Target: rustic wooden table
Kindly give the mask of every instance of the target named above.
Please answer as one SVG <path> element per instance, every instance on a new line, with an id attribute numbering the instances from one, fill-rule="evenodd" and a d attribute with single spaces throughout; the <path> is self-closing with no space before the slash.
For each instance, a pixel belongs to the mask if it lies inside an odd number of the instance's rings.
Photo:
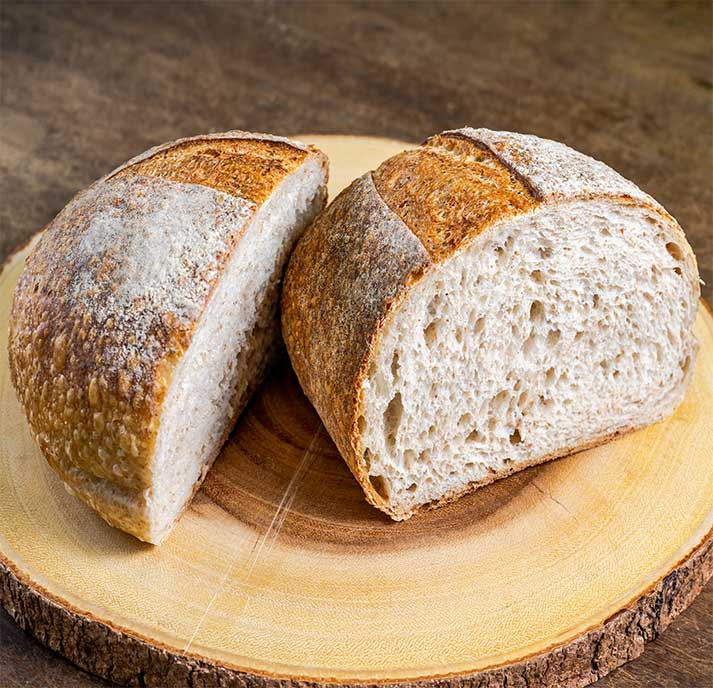
<path id="1" fill-rule="evenodd" d="M 418 141 L 434 131 L 466 124 L 534 133 L 565 142 L 612 165 L 658 199 L 681 222 L 698 257 L 705 298 L 713 304 L 713 27 L 710 2 L 626 4 L 602 3 L 325 3 L 257 4 L 22 2 L 3 0 L 0 57 L 0 261 L 51 219 L 76 191 L 126 159 L 156 143 L 190 134 L 238 128 L 284 133 L 307 132 L 370 134 Z M 596 684 L 602 688 L 711 686 L 713 682 L 713 584 L 709 584 L 692 606 L 640 658 Z M 0 685 L 60 688 L 109 685 L 80 671 L 18 630 L 4 612 L 0 612 Z"/>

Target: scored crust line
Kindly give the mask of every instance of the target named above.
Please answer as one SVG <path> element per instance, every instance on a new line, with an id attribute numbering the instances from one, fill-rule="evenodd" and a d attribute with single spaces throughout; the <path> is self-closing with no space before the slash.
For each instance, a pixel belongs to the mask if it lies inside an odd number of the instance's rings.
<path id="1" fill-rule="evenodd" d="M 287 485 L 269 525 L 262 537 L 255 541 L 252 548 L 246 574 L 242 582 L 243 587 L 247 587 L 257 563 L 261 556 L 266 543 L 270 542 L 266 555 L 270 553 L 279 534 L 292 504 L 306 473 L 316 457 L 313 449 L 316 442 L 321 433 L 321 428 L 316 429 L 301 460 Z M 184 653 L 188 652 L 207 616 L 220 594 L 224 591 L 226 583 L 239 559 L 239 553 L 232 558 L 214 594 L 202 614 L 191 636 L 183 648 Z"/>

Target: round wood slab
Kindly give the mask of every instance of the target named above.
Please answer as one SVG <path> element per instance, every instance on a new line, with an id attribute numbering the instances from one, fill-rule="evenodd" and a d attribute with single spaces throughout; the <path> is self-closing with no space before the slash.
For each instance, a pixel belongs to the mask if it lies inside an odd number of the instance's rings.
<path id="1" fill-rule="evenodd" d="M 153 548 L 111 528 L 65 491 L 33 444 L 9 381 L 5 335 L 13 286 L 21 272 L 25 250 L 11 258 L 0 278 L 0 579 L 0 600 L 20 625 L 82 667 L 117 682 L 145 686 L 259 686 L 387 683 L 486 686 L 584 686 L 634 657 L 689 604 L 713 572 L 713 318 L 702 305 L 695 328 L 702 347 L 688 396 L 672 419 L 604 446 L 516 474 L 444 507 L 396 524 L 368 505 L 284 361 L 254 398 L 192 505 L 164 545 Z M 332 158 L 331 194 L 405 145 L 394 141 L 345 137 L 308 137 Z"/>

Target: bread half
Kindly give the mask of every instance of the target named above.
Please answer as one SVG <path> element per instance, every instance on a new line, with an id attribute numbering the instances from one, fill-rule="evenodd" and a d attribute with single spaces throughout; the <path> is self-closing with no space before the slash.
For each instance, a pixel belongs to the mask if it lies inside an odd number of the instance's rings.
<path id="1" fill-rule="evenodd" d="M 395 519 L 406 519 L 422 506 L 446 502 L 474 488 L 546 460 L 562 456 L 667 417 L 682 400 L 694 366 L 697 344 L 692 331 L 700 292 L 695 258 L 677 222 L 653 199 L 605 165 L 558 143 L 531 136 L 471 128 L 437 134 L 417 149 L 397 155 L 354 182 L 321 215 L 300 240 L 290 260 L 282 300 L 283 335 L 298 378 L 370 502 Z"/>
<path id="2" fill-rule="evenodd" d="M 293 243 L 326 202 L 327 158 L 315 149 L 281 138 L 236 131 L 180 140 L 138 156 L 76 196 L 45 230 L 29 257 L 15 293 L 10 326 L 9 354 L 12 378 L 32 430 L 46 458 L 66 484 L 109 523 L 151 543 L 161 543 L 197 489 L 224 442 L 237 417 L 261 379 L 280 343 L 278 307 L 280 281 Z"/>

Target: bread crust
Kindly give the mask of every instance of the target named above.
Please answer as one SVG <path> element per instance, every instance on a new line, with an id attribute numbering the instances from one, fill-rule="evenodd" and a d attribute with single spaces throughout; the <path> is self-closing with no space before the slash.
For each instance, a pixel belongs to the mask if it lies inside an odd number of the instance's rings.
<path id="1" fill-rule="evenodd" d="M 429 255 L 420 241 L 388 207 L 377 193 L 371 175 L 367 174 L 356 180 L 325 209 L 305 232 L 289 262 L 282 293 L 281 312 L 283 335 L 297 377 L 352 471 L 363 485 L 368 484 L 366 470 L 355 449 L 358 443 L 355 410 L 358 404 L 359 381 L 363 375 L 362 368 L 379 326 L 411 283 L 430 263 Z"/>
<path id="2" fill-rule="evenodd" d="M 432 262 L 437 263 L 447 259 L 465 245 L 469 243 L 487 227 L 502 219 L 533 210 L 540 203 L 526 183 L 499 160 L 490 150 L 475 145 L 466 137 L 442 135 L 429 138 L 422 147 L 399 154 L 385 161 L 373 174 L 374 184 L 382 199 L 419 239 L 428 252 Z"/>
<path id="3" fill-rule="evenodd" d="M 144 175 L 189 184 L 200 184 L 260 204 L 266 200 L 280 181 L 299 167 L 309 155 L 309 151 L 298 148 L 282 141 L 236 138 L 226 139 L 205 139 L 191 140 L 163 149 L 148 157 L 134 163 L 111 175 L 108 179 L 132 175 Z"/>
<path id="4" fill-rule="evenodd" d="M 9 357 L 12 380 L 32 431 L 47 461 L 73 491 L 108 522 L 144 540 L 150 539 L 145 496 L 151 485 L 151 463 L 164 400 L 177 364 L 189 346 L 194 331 L 220 277 L 258 207 L 284 178 L 311 156 L 326 170 L 326 157 L 314 149 L 266 135 L 230 132 L 172 142 L 143 153 L 78 194 L 47 227 L 27 260 L 26 268 L 16 287 L 10 322 Z M 95 245 L 102 233 L 91 228 L 92 222 L 129 223 L 137 235 L 158 211 L 170 220 L 175 200 L 185 200 L 187 210 L 199 209 L 208 239 L 197 258 L 190 247 L 173 262 L 181 268 L 180 285 L 132 298 L 130 262 L 141 260 L 141 244 Z M 128 290 L 130 298 L 120 301 L 118 296 Z"/>
<path id="5" fill-rule="evenodd" d="M 288 352 L 302 387 L 320 415 L 337 447 L 365 492 L 367 500 L 397 520 L 406 519 L 428 504 L 405 513 L 395 512 L 370 481 L 359 429 L 364 404 L 362 386 L 374 359 L 382 329 L 413 286 L 431 270 L 463 250 L 480 235 L 521 214 L 532 213 L 545 206 L 581 200 L 608 199 L 612 202 L 642 206 L 662 217 L 680 239 L 688 271 L 697 276 L 696 260 L 678 223 L 657 202 L 605 164 L 555 142 L 527 135 L 468 128 L 444 132 L 426 140 L 420 148 L 393 156 L 372 173 L 375 196 L 364 176 L 334 200 L 297 244 L 289 265 L 283 295 L 282 329 Z M 427 256 L 410 267 L 394 247 L 413 245 L 407 234 L 418 240 Z M 611 435 L 528 462 L 533 465 L 607 441 Z M 438 505 L 515 471 L 507 470 L 439 499 Z M 388 216 L 388 230 L 380 231 L 377 225 Z M 380 203 L 392 211 L 386 217 Z M 362 235 L 371 237 L 367 246 Z"/>

